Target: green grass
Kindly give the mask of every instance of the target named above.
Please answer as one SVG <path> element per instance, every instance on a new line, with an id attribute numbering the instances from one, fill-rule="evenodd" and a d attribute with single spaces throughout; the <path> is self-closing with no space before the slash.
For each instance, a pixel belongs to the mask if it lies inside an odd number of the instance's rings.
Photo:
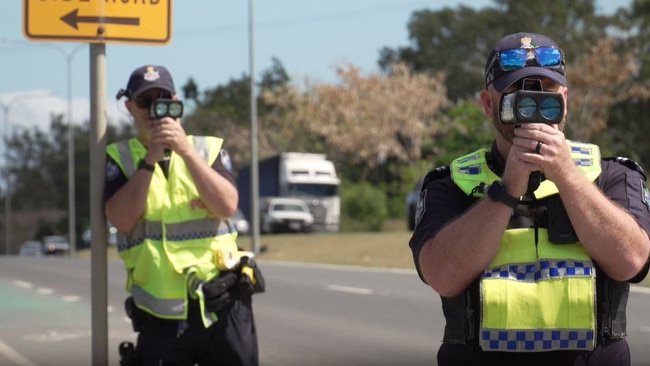
<path id="1" fill-rule="evenodd" d="M 387 231 L 389 232 L 367 233 L 308 234 L 289 234 L 267 235 L 261 236 L 259 245 L 260 251 L 258 258 L 261 259 L 334 264 L 400 268 L 414 268 L 411 252 L 408 246 L 409 232 Z M 241 247 L 251 250 L 251 236 L 242 236 L 238 241 Z"/>

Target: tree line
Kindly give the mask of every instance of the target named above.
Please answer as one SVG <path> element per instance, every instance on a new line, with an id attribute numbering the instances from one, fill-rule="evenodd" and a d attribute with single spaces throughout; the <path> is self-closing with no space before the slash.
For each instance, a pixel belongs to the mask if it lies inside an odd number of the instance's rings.
<path id="1" fill-rule="evenodd" d="M 492 134 L 491 123 L 484 115 L 477 102 L 476 95 L 484 86 L 485 58 L 493 44 L 505 34 L 526 31 L 545 34 L 557 41 L 566 54 L 569 97 L 566 135 L 570 138 L 599 144 L 604 154 L 631 157 L 645 167 L 650 165 L 650 145 L 641 132 L 646 128 L 650 94 L 650 0 L 636 0 L 612 14 L 597 14 L 594 0 L 527 2 L 512 0 L 494 0 L 492 6 L 479 9 L 462 6 L 437 10 L 423 9 L 413 13 L 407 23 L 409 35 L 404 46 L 380 49 L 377 63 L 381 71 L 368 73 L 349 63 L 337 66 L 337 82 L 327 83 L 309 79 L 292 80 L 280 60 L 273 58 L 271 67 L 263 71 L 256 86 L 260 159 L 286 150 L 325 153 L 334 161 L 342 179 L 344 227 L 379 231 L 383 218 L 404 216 L 404 194 L 413 187 L 413 182 L 435 166 L 447 164 L 455 157 L 481 146 L 489 146 Z M 63 233 L 67 232 L 67 129 L 62 116 L 53 116 L 49 131 L 17 129 L 7 141 L 9 159 L 2 176 L 10 178 L 13 210 L 26 218 L 15 225 L 25 225 L 12 246 L 37 234 L 33 231 Z M 183 120 L 187 133 L 216 135 L 224 138 L 235 168 L 250 164 L 249 75 L 243 74 L 222 85 L 201 89 L 192 78 L 181 87 L 181 96 L 193 108 Z M 88 137 L 89 125 L 75 126 L 75 177 L 78 235 L 89 225 Z M 109 142 L 131 136 L 133 131 L 129 121 L 111 121 L 106 136 Z M 358 208 L 361 195 L 374 206 L 372 210 Z"/>

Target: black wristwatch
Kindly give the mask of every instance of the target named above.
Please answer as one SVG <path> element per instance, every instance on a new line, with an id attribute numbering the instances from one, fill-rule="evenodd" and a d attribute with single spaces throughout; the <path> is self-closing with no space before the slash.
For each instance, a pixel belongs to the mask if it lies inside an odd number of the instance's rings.
<path id="1" fill-rule="evenodd" d="M 516 207 L 519 201 L 519 199 L 512 196 L 507 193 L 504 186 L 502 182 L 496 179 L 489 187 L 487 193 L 488 197 L 492 200 L 496 202 L 501 202 L 512 208 Z"/>
<path id="2" fill-rule="evenodd" d="M 136 169 L 140 169 L 152 172 L 154 172 L 155 168 L 154 166 L 149 164 L 143 159 L 141 159 L 138 164 Z"/>

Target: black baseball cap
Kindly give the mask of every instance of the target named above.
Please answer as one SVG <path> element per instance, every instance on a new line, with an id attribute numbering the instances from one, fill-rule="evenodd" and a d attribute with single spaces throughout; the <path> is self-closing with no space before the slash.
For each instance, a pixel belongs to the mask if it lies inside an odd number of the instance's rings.
<path id="1" fill-rule="evenodd" d="M 567 81 L 565 75 L 565 62 L 563 53 L 555 41 L 546 36 L 534 33 L 520 32 L 505 36 L 494 45 L 487 58 L 485 68 L 485 82 L 486 88 L 491 82 L 497 91 L 501 92 L 516 82 L 526 77 L 533 76 L 544 76 L 563 86 L 567 86 Z M 559 49 L 562 56 L 561 64 L 553 67 L 544 67 L 537 65 L 529 65 L 509 71 L 502 70 L 495 56 L 501 51 L 518 48 L 537 48 L 539 47 L 553 47 Z"/>
<path id="2" fill-rule="evenodd" d="M 130 99 L 134 99 L 143 92 L 156 88 L 160 88 L 169 92 L 175 95 L 175 88 L 173 80 L 168 70 L 164 66 L 149 65 L 148 65 L 137 68 L 132 72 L 123 95 Z"/>

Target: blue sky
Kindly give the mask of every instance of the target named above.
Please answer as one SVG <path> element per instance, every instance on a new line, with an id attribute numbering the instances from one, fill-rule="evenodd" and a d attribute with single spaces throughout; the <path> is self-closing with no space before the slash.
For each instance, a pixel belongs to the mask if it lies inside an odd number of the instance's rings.
<path id="1" fill-rule="evenodd" d="M 349 62 L 366 73 L 375 71 L 379 50 L 385 46 L 394 48 L 408 43 L 407 23 L 413 11 L 427 8 L 436 10 L 446 6 L 456 7 L 461 4 L 477 8 L 492 5 L 491 0 L 440 0 L 420 1 L 397 0 L 254 0 L 254 60 L 256 76 L 271 65 L 271 57 L 278 57 L 294 80 L 306 78 L 330 82 L 336 81 L 334 66 Z M 192 76 L 201 90 L 222 84 L 249 71 L 249 47 L 248 0 L 182 0 L 173 2 L 171 43 L 163 46 L 131 45 L 108 43 L 106 47 L 106 78 L 107 112 L 111 121 L 126 118 L 115 101 L 114 94 L 124 86 L 132 69 L 145 64 L 163 64 L 172 72 L 178 90 Z M 22 5 L 25 0 L 3 1 L 3 10 L 0 14 L 0 107 L 8 104 L 10 126 L 49 126 L 49 113 L 66 113 L 66 56 L 76 49 L 69 62 L 72 67 L 73 123 L 79 123 L 89 118 L 89 54 L 87 46 L 68 42 L 29 42 L 22 34 Z M 620 6 L 628 6 L 631 0 L 596 0 L 599 11 L 608 13 Z M 52 95 L 15 100 L 17 96 L 51 93 Z M 2 116 L 3 129 L 7 125 Z"/>

